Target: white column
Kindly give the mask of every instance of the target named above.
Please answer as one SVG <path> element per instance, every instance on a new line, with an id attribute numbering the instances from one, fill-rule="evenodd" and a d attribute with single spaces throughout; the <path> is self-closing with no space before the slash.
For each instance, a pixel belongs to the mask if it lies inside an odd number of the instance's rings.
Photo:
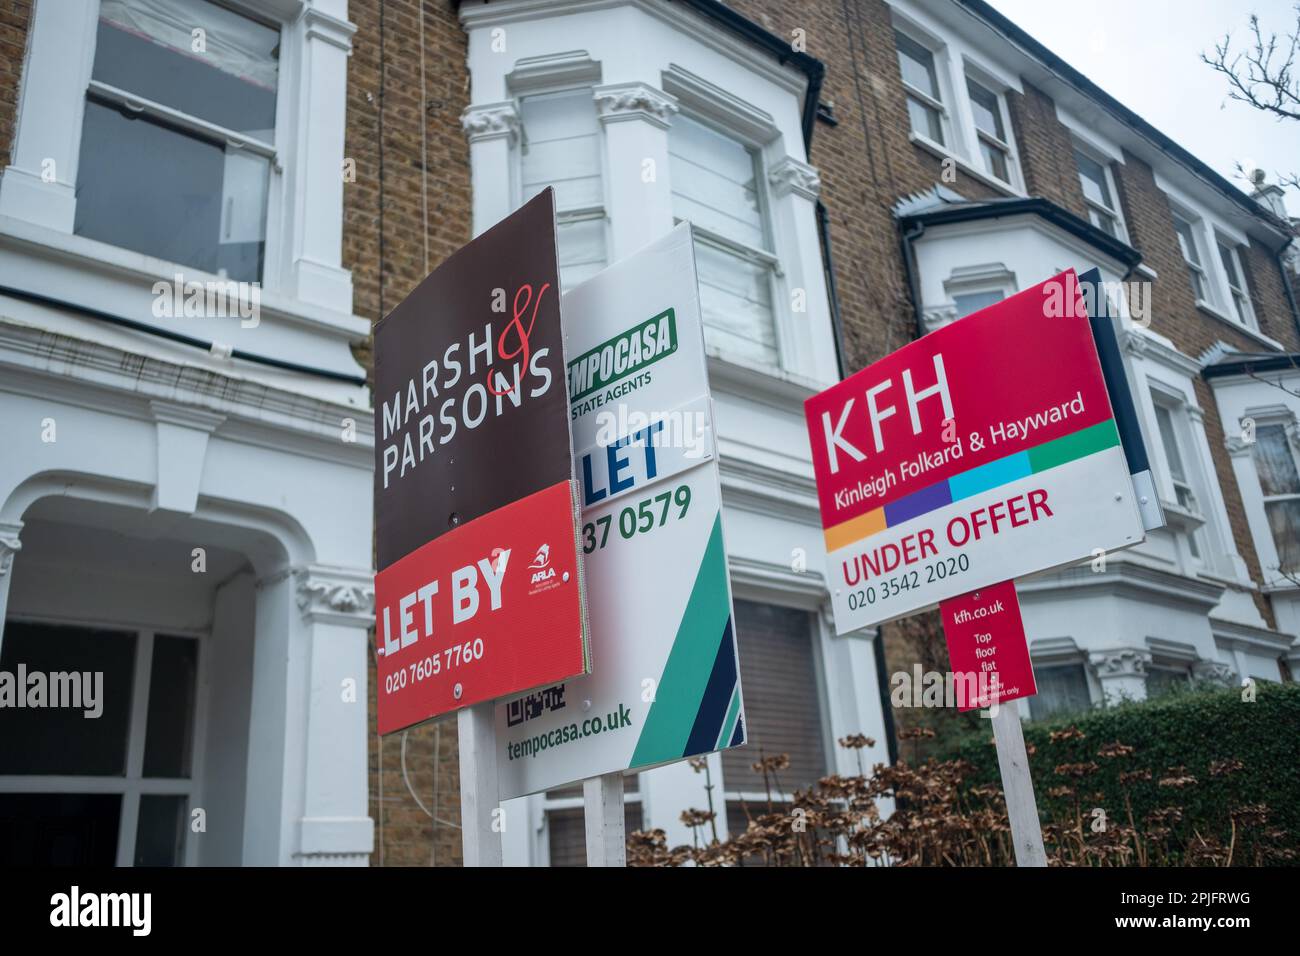
<path id="1" fill-rule="evenodd" d="M 367 632 L 373 613 L 372 572 L 310 565 L 281 571 L 258 580 L 250 712 L 243 859 L 250 866 L 334 864 L 366 865 L 373 845 L 373 825 L 367 814 Z M 348 680 L 355 681 L 355 694 L 349 694 Z"/>
<path id="2" fill-rule="evenodd" d="M 874 647 L 874 641 L 882 639 L 877 628 L 864 629 L 845 636 L 836 636 L 830 607 L 827 603 L 815 618 L 823 665 L 828 722 L 833 750 L 827 772 L 846 776 L 869 775 L 875 763 L 889 764 L 888 743 L 881 706 Z M 860 733 L 875 741 L 875 746 L 855 751 L 838 745 L 839 739 Z"/>
<path id="3" fill-rule="evenodd" d="M 768 176 L 770 188 L 774 232 L 781 242 L 781 262 L 786 274 L 784 286 L 789 302 L 777 303 L 777 316 L 791 316 L 789 324 L 777 322 L 786 367 L 819 381 L 832 382 L 838 379 L 830 304 L 823 269 L 815 206 L 821 184 L 816 168 L 787 155 L 773 165 Z"/>
<path id="4" fill-rule="evenodd" d="M 643 83 L 635 82 L 598 87 L 594 91 L 597 113 L 604 130 L 607 213 L 611 222 L 610 263 L 623 258 L 671 230 L 673 223 L 668 148 L 668 130 L 672 115 L 679 110 L 674 96 Z"/>
<path id="5" fill-rule="evenodd" d="M 20 96 L 11 162 L 0 180 L 0 213 L 67 233 L 73 231 L 78 161 L 86 90 L 90 78 L 97 26 L 98 0 L 60 0 L 56 2 L 38 2 L 33 7 L 25 66 L 19 88 Z"/>
<path id="6" fill-rule="evenodd" d="M 374 620 L 373 572 L 312 565 L 295 572 L 297 606 L 309 628 L 307 655 L 308 687 L 305 738 L 300 744 L 306 755 L 297 854 L 304 865 L 367 865 L 374 843 L 374 825 L 368 815 L 367 680 L 368 629 Z"/>
<path id="7" fill-rule="evenodd" d="M 509 214 L 515 207 L 514 163 L 511 152 L 518 136 L 519 121 L 518 112 L 512 100 L 469 106 L 462 115 L 462 125 L 470 145 L 473 235 L 477 236 Z"/>
<path id="8" fill-rule="evenodd" d="M 1151 661 L 1150 652 L 1139 648 L 1113 648 L 1107 650 L 1091 652 L 1089 656 L 1101 684 L 1105 703 L 1111 705 L 1126 700 L 1141 701 L 1147 698 L 1146 667 Z"/>
<path id="9" fill-rule="evenodd" d="M 19 537 L 23 522 L 0 522 L 0 650 L 2 650 L 5 620 L 14 556 L 21 548 Z"/>
<path id="10" fill-rule="evenodd" d="M 352 310 L 352 285 L 350 272 L 342 267 L 343 168 L 345 136 L 347 65 L 355 26 L 345 20 L 345 4 L 336 3 L 337 16 L 318 5 L 308 6 L 287 33 L 297 34 L 299 54 L 296 73 L 297 92 L 292 141 L 279 147 L 293 152 L 287 179 L 290 215 L 289 267 L 285 290 L 296 298 L 343 312 Z"/>

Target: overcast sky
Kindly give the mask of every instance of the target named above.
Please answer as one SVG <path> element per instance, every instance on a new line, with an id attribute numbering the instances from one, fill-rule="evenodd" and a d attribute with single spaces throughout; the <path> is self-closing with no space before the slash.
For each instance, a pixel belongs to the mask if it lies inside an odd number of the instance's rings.
<path id="1" fill-rule="evenodd" d="M 1089 0 L 1085 4 L 1060 0 L 989 0 L 992 6 L 1140 116 L 1230 180 L 1241 184 L 1234 163 L 1259 165 L 1274 182 L 1277 171 L 1300 172 L 1300 120 L 1276 120 L 1244 104 L 1227 100 L 1227 80 L 1200 60 L 1202 50 L 1212 56 L 1214 45 L 1227 31 L 1233 32 L 1234 48 L 1243 48 L 1249 37 L 1249 14 L 1258 13 L 1265 33 L 1290 34 L 1296 27 L 1294 0 Z M 1300 216 L 1300 192 L 1288 189 L 1287 202 L 1291 216 Z"/>

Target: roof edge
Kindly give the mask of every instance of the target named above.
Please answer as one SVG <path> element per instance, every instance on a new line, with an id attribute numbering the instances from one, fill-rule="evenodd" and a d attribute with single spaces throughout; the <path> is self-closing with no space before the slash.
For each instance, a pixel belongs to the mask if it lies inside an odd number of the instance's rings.
<path id="1" fill-rule="evenodd" d="M 1127 107 L 983 0 L 954 0 L 958 4 L 1024 49 L 1032 57 L 1037 59 L 1084 95 L 1096 101 L 1122 122 L 1130 126 L 1147 139 L 1160 151 L 1166 153 L 1264 223 L 1290 240 L 1296 233 L 1291 225 L 1265 208 L 1203 161 Z"/>
<path id="2" fill-rule="evenodd" d="M 979 202 L 975 199 L 965 204 L 955 204 L 898 217 L 900 222 L 914 222 L 929 226 L 942 225 L 1021 215 L 1035 215 L 1059 227 L 1065 231 L 1132 269 L 1142 262 L 1142 254 L 1131 245 L 1119 240 L 1055 203 L 1043 197 L 1022 198 Z"/>

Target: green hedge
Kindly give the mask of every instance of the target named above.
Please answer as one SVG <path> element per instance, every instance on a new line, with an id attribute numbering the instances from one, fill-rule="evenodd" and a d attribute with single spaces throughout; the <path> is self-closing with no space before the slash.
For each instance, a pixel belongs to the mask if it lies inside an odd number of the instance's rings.
<path id="1" fill-rule="evenodd" d="M 1176 805 L 1183 809 L 1182 833 L 1212 833 L 1227 844 L 1230 811 L 1244 805 L 1266 804 L 1272 811 L 1268 825 L 1286 830 L 1285 846 L 1300 847 L 1300 684 L 1259 684 L 1254 702 L 1243 701 L 1241 689 L 1188 691 L 1138 703 L 1127 703 L 1074 716 L 1024 724 L 1024 732 L 1042 821 L 1075 817 L 1075 796 L 1051 797 L 1049 791 L 1064 785 L 1076 788 L 1085 819 L 1092 807 L 1101 806 L 1110 818 L 1125 822 L 1124 791 L 1128 793 L 1139 828 L 1148 812 Z M 973 763 L 972 784 L 1001 784 L 990 730 L 986 728 L 955 742 L 949 753 Z M 1117 741 L 1136 749 L 1131 755 L 1108 758 L 1097 755 L 1100 747 Z M 1058 766 L 1096 763 L 1097 769 L 1080 778 L 1056 773 Z M 1180 766 L 1197 782 L 1181 787 L 1159 786 Z M 1235 759 L 1245 766 L 1227 775 L 1211 775 L 1211 764 Z M 1149 769 L 1153 779 L 1121 784 L 1120 773 Z M 1075 728 L 1086 736 L 1051 741 L 1052 732 Z M 1238 846 L 1247 849 L 1254 834 L 1238 831 Z"/>

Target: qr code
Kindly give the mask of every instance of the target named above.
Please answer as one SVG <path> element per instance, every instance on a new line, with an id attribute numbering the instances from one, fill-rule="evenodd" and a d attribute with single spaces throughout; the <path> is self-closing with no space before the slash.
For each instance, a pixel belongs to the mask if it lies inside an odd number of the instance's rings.
<path id="1" fill-rule="evenodd" d="M 509 702 L 507 706 L 507 726 L 512 727 L 540 716 L 544 713 L 562 710 L 565 706 L 565 693 L 566 685 L 560 684 Z"/>

